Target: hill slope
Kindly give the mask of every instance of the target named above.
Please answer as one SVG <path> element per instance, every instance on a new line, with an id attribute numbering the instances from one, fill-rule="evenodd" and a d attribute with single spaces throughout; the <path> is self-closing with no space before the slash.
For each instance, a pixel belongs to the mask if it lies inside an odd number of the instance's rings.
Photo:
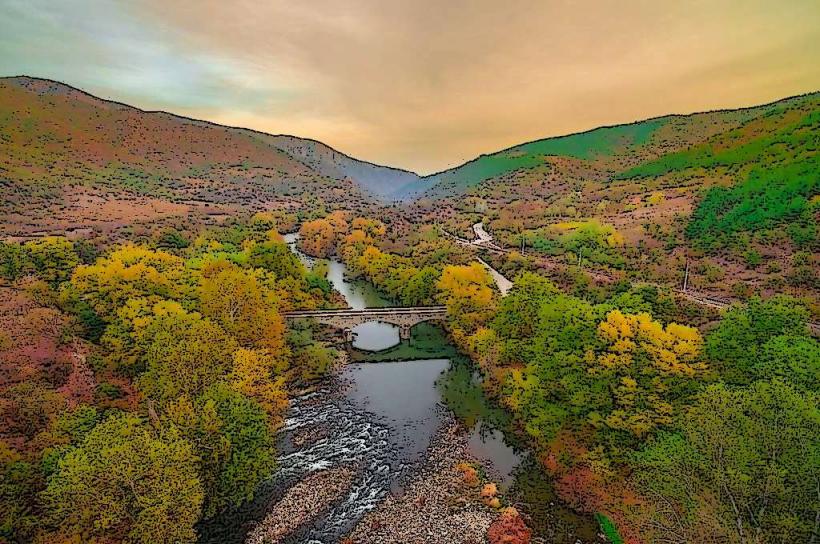
<path id="1" fill-rule="evenodd" d="M 793 119 L 787 112 L 816 110 L 820 101 L 820 93 L 812 93 L 756 107 L 681 115 L 671 115 L 628 124 L 597 128 L 585 132 L 543 139 L 518 145 L 495 153 L 481 156 L 460 166 L 422 178 L 422 184 L 407 187 L 404 191 L 405 196 L 427 196 L 438 197 L 463 192 L 483 182 L 522 170 L 531 169 L 548 164 L 554 157 L 563 157 L 593 165 L 600 171 L 615 175 L 624 170 L 624 165 L 639 165 L 676 151 L 684 150 L 701 143 L 718 134 L 724 133 L 752 120 L 774 116 Z"/>
<path id="2" fill-rule="evenodd" d="M 627 275 L 636 280 L 681 286 L 687 259 L 690 264 L 690 286 L 727 298 L 788 291 L 809 298 L 820 312 L 818 271 L 820 190 L 820 93 L 812 93 L 752 108 L 670 116 L 527 143 L 478 158 L 462 166 L 423 179 L 427 187 L 410 208 L 418 220 L 442 222 L 448 230 L 472 238 L 471 225 L 480 220 L 503 245 L 527 248 L 534 258 L 577 264 L 579 250 L 590 265 L 617 277 Z"/>
<path id="3" fill-rule="evenodd" d="M 26 77 L 0 78 L 0 186 L 4 190 L 0 205 L 4 232 L 10 234 L 67 227 L 93 221 L 111 222 L 119 216 L 146 218 L 165 213 L 184 213 L 193 206 L 225 211 L 237 207 L 266 208 L 272 207 L 301 208 L 307 201 L 341 203 L 355 207 L 357 202 L 371 200 L 368 195 L 384 198 L 395 190 L 418 179 L 414 174 L 353 159 L 319 142 L 288 136 L 275 136 L 244 129 L 227 127 L 161 112 L 146 112 L 126 105 L 103 100 L 60 83 Z M 48 210 L 48 214 L 33 217 L 33 209 Z"/>
<path id="4" fill-rule="evenodd" d="M 352 179 L 360 186 L 383 200 L 391 200 L 398 195 L 416 190 L 414 188 L 421 183 L 421 178 L 415 173 L 400 169 L 378 165 L 352 158 L 320 142 L 314 140 L 284 135 L 265 137 L 274 146 L 323 175 L 336 179 Z"/>

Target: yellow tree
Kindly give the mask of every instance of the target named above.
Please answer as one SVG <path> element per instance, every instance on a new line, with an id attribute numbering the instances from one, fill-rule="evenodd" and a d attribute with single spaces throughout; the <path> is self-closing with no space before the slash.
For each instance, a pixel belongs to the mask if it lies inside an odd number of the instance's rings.
<path id="1" fill-rule="evenodd" d="M 300 236 L 299 243 L 300 248 L 306 253 L 315 257 L 326 258 L 333 254 L 334 250 L 336 235 L 332 224 L 323 218 L 303 223 L 299 232 Z"/>
<path id="2" fill-rule="evenodd" d="M 233 368 L 229 377 L 232 388 L 238 392 L 255 399 L 263 408 L 267 412 L 271 426 L 275 427 L 281 424 L 283 415 L 288 405 L 287 393 L 285 387 L 285 380 L 283 376 L 276 376 L 277 370 L 283 370 L 287 362 L 279 361 L 262 351 L 241 348 L 233 353 Z"/>
<path id="3" fill-rule="evenodd" d="M 38 275 L 48 283 L 55 285 L 69 278 L 73 269 L 79 264 L 79 259 L 75 251 L 73 243 L 64 237 L 47 237 L 27 242 L 24 246 Z"/>
<path id="4" fill-rule="evenodd" d="M 197 314 L 179 310 L 158 314 L 143 331 L 139 341 L 145 344 L 142 348 L 146 370 L 138 379 L 139 388 L 150 398 L 165 404 L 183 395 L 195 398 L 213 384 L 225 380 L 231 369 L 231 356 L 237 348 L 235 340 L 215 323 Z"/>
<path id="5" fill-rule="evenodd" d="M 76 295 L 80 299 L 86 302 L 104 319 L 110 319 L 118 309 L 131 299 L 144 298 L 153 303 L 163 299 L 181 299 L 188 295 L 187 291 L 186 270 L 182 259 L 168 253 L 133 245 L 125 245 L 116 250 L 108 257 L 97 261 L 94 265 L 80 266 L 75 269 L 70 283 L 63 295 L 67 297 Z"/>
<path id="6" fill-rule="evenodd" d="M 473 263 L 469 265 L 451 265 L 444 268 L 442 275 L 437 284 L 440 294 L 440 300 L 447 305 L 449 314 L 457 327 L 465 333 L 470 334 L 487 321 L 494 307 L 494 292 L 492 287 L 493 281 L 484 267 L 478 263 Z"/>
<path id="7" fill-rule="evenodd" d="M 598 334 L 601 344 L 600 349 L 588 351 L 585 358 L 589 374 L 604 378 L 610 385 L 612 404 L 607 413 L 594 412 L 591 416 L 592 422 L 628 432 L 640 438 L 660 426 L 671 424 L 674 410 L 673 403 L 677 390 L 706 370 L 706 365 L 700 358 L 703 341 L 697 329 L 672 323 L 665 327 L 645 313 L 630 315 L 613 309 L 598 326 Z"/>
<path id="8" fill-rule="evenodd" d="M 199 292 L 203 314 L 215 320 L 244 346 L 255 346 L 265 348 L 276 354 L 285 350 L 284 323 L 274 303 L 274 294 L 260 282 L 260 272 L 247 271 L 222 261 L 210 264 L 203 270 L 203 278 Z"/>

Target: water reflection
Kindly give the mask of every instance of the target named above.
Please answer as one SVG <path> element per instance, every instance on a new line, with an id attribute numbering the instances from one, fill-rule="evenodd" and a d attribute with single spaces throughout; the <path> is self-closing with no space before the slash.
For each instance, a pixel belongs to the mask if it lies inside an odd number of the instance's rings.
<path id="1" fill-rule="evenodd" d="M 344 370 L 342 375 L 350 380 L 351 384 L 345 394 L 354 404 L 376 416 L 379 423 L 391 429 L 390 441 L 399 446 L 404 462 L 414 462 L 420 460 L 422 454 L 427 448 L 440 424 L 439 413 L 440 398 L 434 383 L 450 365 L 447 359 L 387 362 L 377 364 L 365 363 L 350 364 Z"/>
<path id="2" fill-rule="evenodd" d="M 483 464 L 505 489 L 513 483 L 515 470 L 526 456 L 524 449 L 506 437 L 515 435 L 503 432 L 511 427 L 511 421 L 507 413 L 488 402 L 482 388 L 479 376 L 468 362 L 459 356 L 452 363 L 448 371 L 437 381 L 436 386 L 443 401 L 469 431 L 468 446 L 470 453 Z"/>
<path id="3" fill-rule="evenodd" d="M 353 328 L 354 338 L 352 345 L 357 349 L 375 352 L 381 351 L 389 348 L 395 346 L 400 343 L 400 337 L 398 328 L 389 324 L 378 322 L 368 322 Z"/>

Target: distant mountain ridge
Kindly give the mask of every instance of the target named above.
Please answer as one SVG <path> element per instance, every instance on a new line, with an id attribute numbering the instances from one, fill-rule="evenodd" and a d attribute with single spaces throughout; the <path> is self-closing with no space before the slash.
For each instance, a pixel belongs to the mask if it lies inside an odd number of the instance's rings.
<path id="1" fill-rule="evenodd" d="M 65 84 L 45 79 L 19 76 L 0 78 L 0 130 L 4 136 L 0 146 L 7 146 L 13 143 L 15 133 L 25 132 L 25 128 L 54 131 L 57 142 L 60 134 L 71 133 L 71 140 L 80 140 L 85 136 L 81 131 L 58 126 L 62 122 L 89 126 L 91 118 L 103 122 L 92 126 L 98 139 L 108 135 L 110 144 L 128 145 L 126 125 L 134 123 L 134 117 L 153 118 L 155 124 L 161 119 L 150 153 L 156 156 L 162 155 L 162 138 L 177 128 L 184 132 L 189 141 L 181 141 L 177 136 L 167 139 L 168 152 L 186 145 L 194 146 L 209 139 L 195 133 L 194 127 L 223 133 L 224 139 L 218 138 L 212 144 L 220 148 L 219 161 L 231 164 L 240 163 L 251 155 L 260 164 L 291 163 L 285 172 L 311 173 L 338 181 L 349 180 L 367 192 L 382 200 L 389 200 L 391 195 L 409 184 L 416 183 L 420 177 L 413 173 L 356 159 L 315 140 L 286 135 L 272 135 L 248 129 L 231 127 L 193 119 L 161 111 L 146 111 L 121 103 L 102 99 Z M 29 120 L 38 118 L 38 112 L 47 109 L 50 115 L 50 122 L 36 123 L 37 127 Z M 236 151 L 236 156 L 232 158 L 229 150 L 232 146 Z M 142 133 L 150 144 L 151 133 Z M 59 148 L 49 151 L 59 156 Z M 269 153 L 267 158 L 262 153 L 266 147 Z M 123 153 L 115 154 L 115 158 L 120 159 Z M 78 119 L 83 113 L 88 119 Z M 99 115 L 102 110 L 109 115 Z M 79 147 L 76 141 L 71 147 Z M 199 154 L 208 150 L 196 150 Z M 196 162 L 207 162 L 204 158 Z"/>
<path id="2" fill-rule="evenodd" d="M 367 190 L 385 200 L 391 200 L 421 182 L 419 174 L 402 169 L 379 165 L 350 157 L 321 142 L 315 140 L 285 135 L 270 136 L 274 146 L 322 174 L 339 179 L 351 178 Z"/>
<path id="3" fill-rule="evenodd" d="M 0 79 L 0 213 L 15 215 L 14 221 L 29 220 L 25 212 L 35 205 L 44 209 L 55 206 L 70 224 L 83 207 L 82 199 L 140 198 L 147 207 L 168 207 L 192 202 L 244 208 L 299 207 L 307 195 L 325 203 L 353 203 L 358 199 L 386 202 L 413 201 L 423 197 L 438 200 L 497 187 L 503 199 L 530 198 L 520 179 L 553 178 L 577 184 L 583 179 L 602 183 L 625 178 L 668 155 L 692 149 L 746 125 L 761 125 L 742 138 L 755 137 L 780 128 L 789 119 L 768 122 L 776 112 L 813 110 L 820 102 L 820 92 L 793 97 L 757 107 L 661 117 L 520 144 L 491 154 L 482 155 L 458 167 L 423 177 L 412 172 L 355 159 L 316 140 L 220 125 L 163 112 L 150 112 L 112 101 L 101 99 L 60 82 L 20 76 Z M 28 230 L 38 228 L 34 221 Z"/>
<path id="4" fill-rule="evenodd" d="M 460 193 L 483 182 L 518 171 L 539 167 L 549 162 L 549 157 L 565 157 L 603 166 L 615 173 L 622 159 L 632 155 L 632 162 L 638 162 L 704 142 L 717 134 L 731 130 L 750 120 L 761 117 L 774 110 L 810 103 L 820 103 L 820 91 L 781 99 L 762 105 L 733 109 L 726 109 L 686 114 L 671 114 L 625 124 L 599 127 L 569 135 L 550 137 L 516 145 L 497 152 L 481 155 L 461 165 L 423 177 L 419 183 L 406 186 L 395 195 L 404 200 L 412 200 L 423 196 L 437 198 Z"/>

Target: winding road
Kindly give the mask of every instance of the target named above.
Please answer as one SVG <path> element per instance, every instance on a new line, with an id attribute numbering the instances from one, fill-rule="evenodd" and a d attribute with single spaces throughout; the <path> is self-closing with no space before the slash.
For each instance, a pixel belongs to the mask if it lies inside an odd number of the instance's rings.
<path id="1" fill-rule="evenodd" d="M 477 222 L 472 227 L 475 237 L 472 241 L 461 238 L 440 228 L 444 234 L 452 238 L 459 244 L 481 248 L 491 252 L 500 253 L 506 253 L 510 251 L 499 246 L 494 242 L 494 238 L 486 230 L 482 222 Z M 738 301 L 723 299 L 689 290 L 674 289 L 675 293 L 697 304 L 721 310 L 725 310 Z M 502 295 L 506 295 L 513 286 L 513 282 L 506 278 L 482 259 L 478 257 L 478 261 L 488 269 Z M 615 281 L 613 277 L 601 271 L 585 270 L 585 272 L 600 280 Z M 543 256 L 538 259 L 549 268 L 565 267 L 567 263 L 560 263 Z M 810 321 L 806 323 L 813 335 L 820 336 L 820 323 Z M 647 282 L 646 284 L 659 288 L 664 286 Z"/>

